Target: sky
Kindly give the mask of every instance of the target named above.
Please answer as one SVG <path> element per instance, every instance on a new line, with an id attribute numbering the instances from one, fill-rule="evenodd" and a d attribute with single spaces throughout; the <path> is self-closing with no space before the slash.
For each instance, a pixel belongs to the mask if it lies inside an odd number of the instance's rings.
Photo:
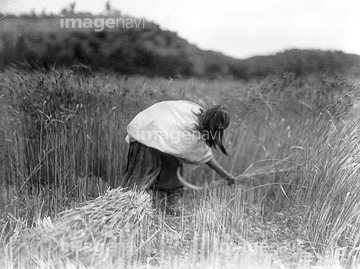
<path id="1" fill-rule="evenodd" d="M 341 50 L 348 53 L 360 54 L 360 0 L 237 0 L 110 0 L 111 6 L 115 9 L 119 9 L 122 13 L 152 21 L 160 25 L 162 29 L 174 31 L 181 37 L 203 49 L 215 50 L 236 58 L 245 58 L 257 55 L 270 55 L 290 48 L 308 49 Z M 17 14 L 28 13 L 33 10 L 39 14 L 43 11 L 57 13 L 72 2 L 76 2 L 75 11 L 99 13 L 104 11 L 106 0 L 30 0 L 0 0 L 0 12 Z"/>

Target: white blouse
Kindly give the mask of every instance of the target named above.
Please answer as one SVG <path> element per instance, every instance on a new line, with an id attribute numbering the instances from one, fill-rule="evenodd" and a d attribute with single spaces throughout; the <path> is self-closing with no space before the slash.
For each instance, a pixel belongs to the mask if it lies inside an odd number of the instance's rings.
<path id="1" fill-rule="evenodd" d="M 195 164 L 206 163 L 213 157 L 212 152 L 210 147 L 206 145 L 204 138 L 199 131 L 198 118 L 202 108 L 193 102 L 180 100 L 174 101 L 165 101 L 157 103 L 139 113 L 130 123 L 127 127 L 127 134 L 126 141 L 129 143 L 137 141 L 149 147 L 155 148 L 162 152 L 169 154 L 189 163 Z"/>

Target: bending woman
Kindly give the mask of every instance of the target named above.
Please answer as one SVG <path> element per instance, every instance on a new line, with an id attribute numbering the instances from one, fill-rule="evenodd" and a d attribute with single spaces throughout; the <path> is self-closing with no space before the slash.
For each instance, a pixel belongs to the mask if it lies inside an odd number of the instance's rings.
<path id="1" fill-rule="evenodd" d="M 214 159 L 211 148 L 217 149 L 217 146 L 226 156 L 227 153 L 223 145 L 223 134 L 230 122 L 229 113 L 223 106 L 217 105 L 205 110 L 193 102 L 181 100 L 175 101 L 165 101 L 157 103 L 139 113 L 128 125 L 126 141 L 130 144 L 125 174 L 120 185 L 131 189 L 144 190 L 152 189 L 165 194 L 167 201 L 167 210 L 171 212 L 178 204 L 183 193 L 183 184 L 178 176 L 182 174 L 183 163 L 200 164 L 205 163 L 231 184 L 235 182 L 235 177 L 228 172 Z"/>

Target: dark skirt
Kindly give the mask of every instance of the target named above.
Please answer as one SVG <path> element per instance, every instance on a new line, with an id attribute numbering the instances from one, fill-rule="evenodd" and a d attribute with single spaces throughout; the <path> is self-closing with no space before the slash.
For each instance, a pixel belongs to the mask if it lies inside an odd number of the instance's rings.
<path id="1" fill-rule="evenodd" d="M 156 149 L 148 147 L 138 142 L 132 142 L 129 147 L 127 164 L 125 174 L 119 186 L 126 188 L 140 190 L 146 190 L 150 189 L 170 191 L 176 189 L 184 187 L 177 175 L 178 168 L 180 170 L 180 175 L 182 175 L 182 165 L 176 157 L 163 153 Z"/>

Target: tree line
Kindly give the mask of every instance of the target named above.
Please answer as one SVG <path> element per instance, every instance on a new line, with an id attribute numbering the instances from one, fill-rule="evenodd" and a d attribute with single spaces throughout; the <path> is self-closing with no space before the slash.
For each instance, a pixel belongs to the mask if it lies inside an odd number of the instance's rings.
<path id="1" fill-rule="evenodd" d="M 232 58 L 216 52 L 201 50 L 180 37 L 176 33 L 162 30 L 159 26 L 151 22 L 146 22 L 145 27 L 123 29 L 108 29 L 98 32 L 93 30 L 77 29 L 73 30 L 65 29 L 59 29 L 54 21 L 58 21 L 61 17 L 40 17 L 32 18 L 23 16 L 3 19 L 16 21 L 24 27 L 29 27 L 29 30 L 24 30 L 19 32 L 9 31 L 0 28 L 0 68 L 3 69 L 10 65 L 26 68 L 32 68 L 36 67 L 47 68 L 55 65 L 59 67 L 82 66 L 84 70 L 103 71 L 112 71 L 120 74 L 129 75 L 136 74 L 148 76 L 171 77 L 183 77 L 230 78 L 246 80 L 287 73 L 292 73 L 297 77 L 312 74 L 328 74 L 333 75 L 351 71 L 359 73 L 360 63 L 360 57 L 356 55 L 350 55 L 340 51 L 302 50 L 293 49 L 269 56 L 259 56 L 241 60 Z M 43 31 L 31 28 L 31 24 L 42 25 L 46 28 L 51 21 L 55 25 Z"/>

